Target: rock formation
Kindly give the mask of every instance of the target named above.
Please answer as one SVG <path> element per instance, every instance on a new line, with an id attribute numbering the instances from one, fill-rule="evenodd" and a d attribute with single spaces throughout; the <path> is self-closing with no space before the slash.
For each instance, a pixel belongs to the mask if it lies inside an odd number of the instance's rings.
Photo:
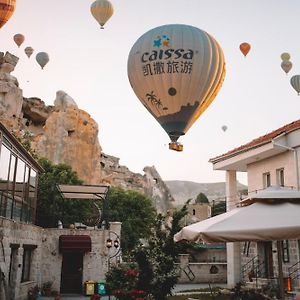
<path id="1" fill-rule="evenodd" d="M 104 182 L 111 184 L 111 186 L 120 187 L 126 190 L 134 190 L 144 194 L 148 196 L 152 201 L 153 205 L 159 213 L 165 214 L 169 209 L 173 207 L 174 200 L 168 188 L 162 179 L 154 166 L 150 167 L 146 167 L 143 169 L 144 175 L 138 173 L 134 173 L 130 171 L 127 167 L 119 164 L 119 158 L 103 153 L 101 155 L 102 178 Z"/>
<path id="2" fill-rule="evenodd" d="M 159 212 L 164 213 L 172 206 L 173 199 L 167 187 L 154 167 L 145 167 L 143 175 L 131 172 L 128 168 L 119 164 L 119 158 L 102 153 L 98 138 L 98 126 L 88 113 L 78 108 L 76 102 L 65 91 L 57 91 L 53 106 L 47 106 L 41 99 L 34 97 L 25 99 L 16 78 L 11 75 L 19 59 L 9 53 L 0 53 L 0 121 L 10 130 L 21 138 L 29 139 L 32 148 L 39 156 L 46 157 L 54 163 L 67 163 L 86 184 L 98 184 L 105 183 L 128 190 L 134 190 L 142 193 L 153 199 L 153 204 Z"/>
<path id="3" fill-rule="evenodd" d="M 98 125 L 90 116 L 87 112 L 79 109 L 73 99 L 63 91 L 58 91 L 54 103 L 53 111 L 47 118 L 43 127 L 43 133 L 37 135 L 32 138 L 32 147 L 40 155 L 47 158 L 56 164 L 61 163 L 65 163 L 72 166 L 72 169 L 77 172 L 79 176 L 86 184 L 97 184 L 101 183 L 101 169 L 100 162 L 101 148 L 98 139 Z"/>

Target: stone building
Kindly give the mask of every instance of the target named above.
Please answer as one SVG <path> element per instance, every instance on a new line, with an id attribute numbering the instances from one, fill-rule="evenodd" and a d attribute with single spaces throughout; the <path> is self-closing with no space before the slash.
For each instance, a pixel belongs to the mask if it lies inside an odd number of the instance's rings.
<path id="1" fill-rule="evenodd" d="M 37 184 L 39 175 L 43 170 L 4 126 L 0 122 L 0 248 L 0 298 L 6 300 L 10 299 L 19 300 L 27 299 L 28 290 L 36 286 L 42 287 L 44 283 L 51 282 L 52 290 L 61 293 L 83 293 L 84 282 L 89 280 L 104 281 L 110 260 L 120 249 L 111 249 L 105 243 L 111 239 L 119 241 L 121 224 L 117 222 L 111 223 L 109 229 L 99 228 L 55 228 L 45 229 L 34 225 L 37 199 Z"/>
<path id="2" fill-rule="evenodd" d="M 257 191 L 265 189 L 271 186 L 292 188 L 298 190 L 300 185 L 299 176 L 300 172 L 299 168 L 300 164 L 299 158 L 300 144 L 300 120 L 297 120 L 260 137 L 259 137 L 248 143 L 240 146 L 224 154 L 210 160 L 215 170 L 224 170 L 226 173 L 226 193 L 227 211 L 231 210 L 237 206 L 240 200 L 237 190 L 237 183 L 236 176 L 237 172 L 247 172 L 248 184 L 248 195 L 251 196 Z M 278 251 L 276 242 L 268 241 L 263 241 L 259 242 L 235 243 L 227 243 L 227 256 L 228 268 L 227 273 L 229 286 L 233 286 L 238 282 L 245 279 L 242 277 L 254 269 L 260 277 L 270 279 L 278 276 L 278 259 L 277 255 Z M 300 240 L 284 240 L 281 245 L 283 252 L 281 259 L 282 260 L 283 276 L 286 278 L 290 278 L 294 287 L 300 285 Z"/>

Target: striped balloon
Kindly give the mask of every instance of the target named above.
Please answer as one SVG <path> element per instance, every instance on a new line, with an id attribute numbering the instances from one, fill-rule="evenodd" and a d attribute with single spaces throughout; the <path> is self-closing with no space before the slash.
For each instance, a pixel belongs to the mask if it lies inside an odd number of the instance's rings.
<path id="1" fill-rule="evenodd" d="M 13 14 L 15 10 L 16 4 L 16 0 L 0 0 L 0 28 L 2 28 L 7 22 Z"/>
<path id="2" fill-rule="evenodd" d="M 109 19 L 113 14 L 114 10 L 112 4 L 107 0 L 96 0 L 96 1 L 92 3 L 91 8 L 90 6 L 91 13 L 93 16 L 101 26 L 101 29 L 104 29 L 104 25 Z"/>

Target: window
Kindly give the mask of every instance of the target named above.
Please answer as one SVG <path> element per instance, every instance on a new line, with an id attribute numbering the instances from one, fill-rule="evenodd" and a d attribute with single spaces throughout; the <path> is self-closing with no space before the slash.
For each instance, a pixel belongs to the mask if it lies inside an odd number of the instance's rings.
<path id="1" fill-rule="evenodd" d="M 289 254 L 289 244 L 288 240 L 285 240 L 281 242 L 282 244 L 282 259 L 284 263 L 288 263 L 290 261 Z"/>
<path id="2" fill-rule="evenodd" d="M 276 171 L 277 179 L 277 185 L 280 186 L 284 186 L 284 170 L 282 167 L 281 169 L 277 169 Z"/>
<path id="3" fill-rule="evenodd" d="M 197 214 L 196 213 L 195 209 L 193 209 L 193 215 Z"/>
<path id="4" fill-rule="evenodd" d="M 24 249 L 23 254 L 22 273 L 21 282 L 30 281 L 30 272 L 32 260 L 33 254 L 33 252 L 36 247 L 35 245 L 24 245 L 23 248 Z"/>
<path id="5" fill-rule="evenodd" d="M 263 187 L 266 188 L 270 186 L 271 186 L 271 177 L 269 172 L 265 173 L 263 175 Z"/>
<path id="6" fill-rule="evenodd" d="M 244 243 L 243 254 L 247 256 L 248 257 L 249 256 L 250 244 L 252 242 L 249 241 Z"/>

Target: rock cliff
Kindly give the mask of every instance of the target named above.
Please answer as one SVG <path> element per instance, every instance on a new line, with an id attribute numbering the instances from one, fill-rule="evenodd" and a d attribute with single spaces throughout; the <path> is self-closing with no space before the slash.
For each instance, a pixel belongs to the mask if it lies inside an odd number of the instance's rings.
<path id="1" fill-rule="evenodd" d="M 12 54 L 0 52 L 0 121 L 17 136 L 28 139 L 33 150 L 40 156 L 47 158 L 56 164 L 61 163 L 69 164 L 72 168 L 86 184 L 96 184 L 107 183 L 127 190 L 132 189 L 140 192 L 153 199 L 153 204 L 159 212 L 165 213 L 168 209 L 172 207 L 173 199 L 167 187 L 154 167 L 144 167 L 144 174 L 133 173 L 127 167 L 119 165 L 119 158 L 102 153 L 98 138 L 98 125 L 88 113 L 79 108 L 73 98 L 63 91 L 58 91 L 53 105 L 47 106 L 40 98 L 24 98 L 17 79 L 10 74 L 18 64 L 18 58 Z"/>

